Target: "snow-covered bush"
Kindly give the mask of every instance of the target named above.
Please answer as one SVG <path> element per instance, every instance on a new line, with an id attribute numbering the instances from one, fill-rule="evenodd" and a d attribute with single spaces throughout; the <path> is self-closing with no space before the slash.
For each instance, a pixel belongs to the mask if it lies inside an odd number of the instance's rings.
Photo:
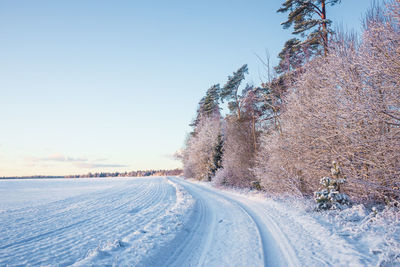
<path id="1" fill-rule="evenodd" d="M 212 180 L 213 184 L 217 186 L 222 186 L 226 185 L 226 177 L 229 175 L 225 168 L 221 168 L 217 170 L 215 175 L 213 179 Z"/>
<path id="2" fill-rule="evenodd" d="M 339 192 L 340 185 L 345 183 L 345 179 L 338 179 L 338 180 L 328 177 L 324 177 L 320 180 L 320 184 L 324 187 L 319 191 L 315 192 L 314 195 L 315 200 L 317 203 L 317 210 L 336 209 L 342 209 L 350 203 L 347 195 Z"/>
<path id="3" fill-rule="evenodd" d="M 190 177 L 205 181 L 211 181 L 211 179 L 214 175 L 220 164 L 220 152 L 219 148 L 221 147 L 221 132 L 220 121 L 218 117 L 213 118 L 204 118 L 199 122 L 195 132 L 189 136 L 182 154 L 182 160 L 184 167 L 184 173 L 185 177 Z"/>

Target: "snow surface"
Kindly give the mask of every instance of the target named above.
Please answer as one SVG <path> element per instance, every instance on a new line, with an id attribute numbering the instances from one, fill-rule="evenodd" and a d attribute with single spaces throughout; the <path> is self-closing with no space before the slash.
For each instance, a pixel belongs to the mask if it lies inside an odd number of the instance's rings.
<path id="1" fill-rule="evenodd" d="M 7 180 L 0 181 L 0 266 L 34 265 L 59 266 L 224 266 L 393 266 L 400 264 L 399 223 L 395 213 L 384 211 L 372 217 L 363 206 L 358 206 L 341 213 L 320 213 L 310 212 L 308 204 L 300 201 L 283 201 L 267 198 L 262 194 L 217 189 L 206 183 L 194 182 L 175 177 L 156 177 L 152 178 L 118 178 Z"/>

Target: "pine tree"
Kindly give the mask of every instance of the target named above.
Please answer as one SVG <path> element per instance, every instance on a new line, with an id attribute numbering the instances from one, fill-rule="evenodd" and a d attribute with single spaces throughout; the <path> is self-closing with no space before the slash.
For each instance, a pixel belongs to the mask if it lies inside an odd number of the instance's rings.
<path id="1" fill-rule="evenodd" d="M 210 117 L 215 114 L 219 113 L 219 99 L 220 87 L 218 83 L 207 90 L 206 95 L 201 101 L 201 113 L 205 116 Z"/>
<path id="2" fill-rule="evenodd" d="M 219 99 L 220 89 L 221 91 L 220 86 L 219 84 L 215 84 L 208 89 L 205 96 L 200 100 L 199 105 L 197 112 L 196 118 L 192 124 L 189 126 L 193 126 L 196 127 L 201 119 L 202 118 L 208 118 L 221 115 L 220 114 Z"/>
<path id="3" fill-rule="evenodd" d="M 238 91 L 241 83 L 245 78 L 245 74 L 249 73 L 248 72 L 248 68 L 246 64 L 241 67 L 235 72 L 234 71 L 233 76 L 229 76 L 227 82 L 222 89 L 220 95 L 222 101 L 224 100 L 228 100 L 228 108 L 229 108 L 231 112 L 237 112 L 237 118 L 240 119 L 241 117 L 241 102 L 240 104 L 241 97 Z"/>
<path id="4" fill-rule="evenodd" d="M 315 29 L 315 30 L 307 35 L 307 42 L 312 45 L 319 44 L 323 45 L 325 57 L 327 55 L 328 49 L 328 35 L 329 31 L 328 27 L 331 23 L 331 21 L 327 19 L 327 13 L 326 9 L 328 5 L 332 6 L 342 1 L 340 0 L 285 0 L 281 8 L 276 12 L 284 13 L 289 12 L 287 21 L 282 23 L 284 29 L 288 29 L 293 25 L 294 29 L 293 34 L 301 34 L 304 36 L 306 32 Z"/>

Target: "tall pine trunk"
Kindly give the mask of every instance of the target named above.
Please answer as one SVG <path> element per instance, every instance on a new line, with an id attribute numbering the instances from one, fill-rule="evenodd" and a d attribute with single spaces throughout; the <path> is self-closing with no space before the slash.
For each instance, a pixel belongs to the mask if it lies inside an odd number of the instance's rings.
<path id="1" fill-rule="evenodd" d="M 322 35 L 324 50 L 324 55 L 327 56 L 328 50 L 328 33 L 326 19 L 326 5 L 325 0 L 324 0 L 322 1 L 321 2 L 321 12 L 322 10 L 321 19 L 323 20 L 322 25 L 323 30 Z"/>

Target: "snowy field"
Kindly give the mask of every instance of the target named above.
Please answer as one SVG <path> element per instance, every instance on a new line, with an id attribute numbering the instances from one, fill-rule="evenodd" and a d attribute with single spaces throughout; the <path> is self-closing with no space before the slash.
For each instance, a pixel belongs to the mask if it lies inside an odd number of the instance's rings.
<path id="1" fill-rule="evenodd" d="M 382 239 L 385 233 L 378 233 L 378 238 L 361 232 L 355 240 L 349 235 L 349 231 L 335 230 L 338 222 L 313 216 L 306 212 L 304 207 L 289 207 L 277 201 L 267 200 L 258 195 L 218 190 L 207 184 L 191 182 L 178 178 L 153 177 L 149 178 L 120 178 L 0 180 L 0 266 L 30 265 L 35 266 L 97 266 L 101 265 L 130 266 L 354 266 L 380 265 L 390 249 Z M 354 211 L 346 217 L 355 219 Z M 369 241 L 376 241 L 369 247 Z M 396 227 L 394 234 L 399 234 Z"/>

